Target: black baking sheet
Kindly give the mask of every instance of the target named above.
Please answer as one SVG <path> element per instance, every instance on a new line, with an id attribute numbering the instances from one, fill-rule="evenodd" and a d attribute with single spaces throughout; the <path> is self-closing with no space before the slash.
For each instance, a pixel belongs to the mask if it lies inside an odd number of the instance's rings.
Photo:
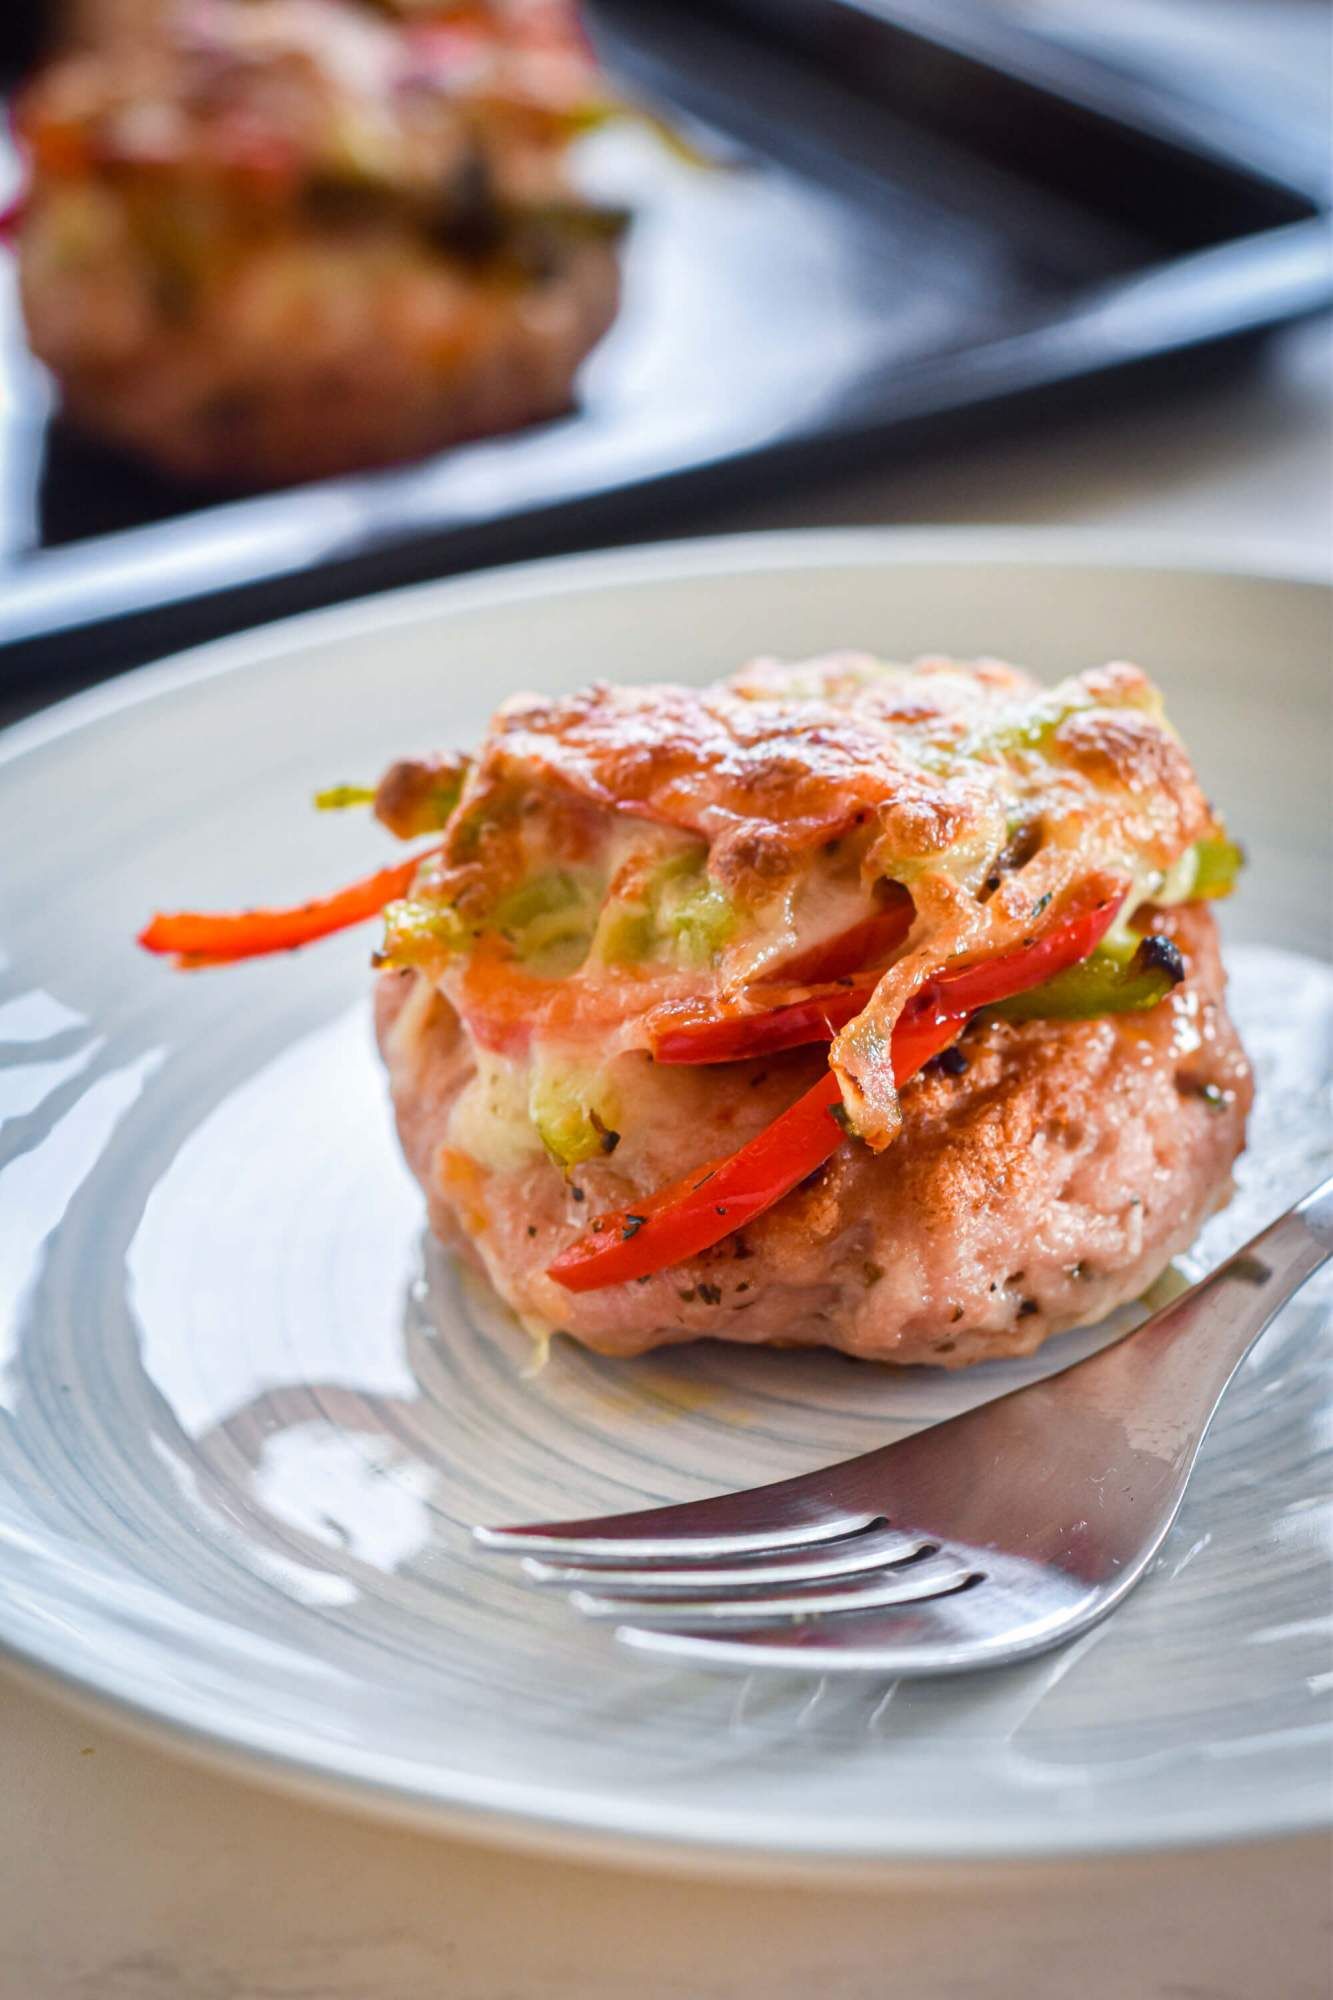
<path id="1" fill-rule="evenodd" d="M 1168 384 L 1198 371 L 1204 352 L 1236 347 L 1333 300 L 1333 273 L 1318 156 L 1275 123 L 1235 126 L 1160 89 L 1014 30 L 988 8 L 895 0 L 602 0 L 589 11 L 604 59 L 623 84 L 685 123 L 721 164 L 706 170 L 678 161 L 647 133 L 624 129 L 590 142 L 586 170 L 596 186 L 635 205 L 622 316 L 581 377 L 578 407 L 563 420 L 401 468 L 250 497 L 188 491 L 70 435 L 52 418 L 49 386 L 25 352 L 7 257 L 0 290 L 0 679 L 115 668 L 258 619 L 385 585 L 678 523 L 692 501 L 759 494 L 792 479 L 947 440 L 984 413 L 1026 421 L 1091 394 L 1103 400 L 1153 371 Z"/>

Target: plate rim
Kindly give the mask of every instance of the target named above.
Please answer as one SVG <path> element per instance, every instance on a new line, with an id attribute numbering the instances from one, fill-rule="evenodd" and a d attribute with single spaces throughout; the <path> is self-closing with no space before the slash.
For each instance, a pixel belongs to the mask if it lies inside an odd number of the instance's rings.
<path id="1" fill-rule="evenodd" d="M 254 668 L 310 643 L 331 642 L 414 623 L 438 606 L 474 609 L 588 589 L 794 567 L 815 569 L 834 561 L 861 567 L 972 562 L 984 567 L 1080 567 L 1135 573 L 1189 575 L 1314 588 L 1333 598 L 1333 568 L 1268 537 L 1212 537 L 1075 527 L 926 525 L 840 526 L 748 531 L 660 540 L 549 556 L 362 594 L 340 603 L 301 611 L 173 652 L 58 700 L 0 729 L 0 767 L 83 727 L 193 684 Z"/>
<path id="2" fill-rule="evenodd" d="M 543 1858 L 680 1877 L 813 1887 L 882 1888 L 892 1881 L 910 1885 L 957 1883 L 960 1870 L 1012 1878 L 1137 1858 L 1202 1854 L 1230 1847 L 1276 1847 L 1298 1841 L 1329 1841 L 1327 1817 L 1294 1814 L 1261 1829 L 1209 1818 L 1180 1823 L 1151 1840 L 1128 1838 L 1073 1843 L 1054 1838 L 989 1845 L 894 1843 L 777 1844 L 754 1831 L 727 1838 L 669 1829 L 670 1814 L 658 1812 L 659 1830 L 577 1814 L 578 1794 L 566 1793 L 571 1810 L 509 1806 L 458 1789 L 451 1799 L 397 1785 L 342 1765 L 289 1755 L 236 1735 L 229 1737 L 92 1681 L 0 1635 L 0 1667 L 38 1695 L 119 1730 L 132 1740 L 225 1778 L 376 1823 Z"/>
<path id="3" fill-rule="evenodd" d="M 22 1682 L 108 1721 L 137 1739 L 232 1777 L 378 1820 L 540 1855 L 682 1874 L 720 1873 L 728 1878 L 882 1884 L 889 1873 L 916 1880 L 965 1867 L 1015 1870 L 1321 1835 L 1330 1821 L 1316 1806 L 1276 1814 L 1258 1829 L 1244 1812 L 1177 1817 L 1149 1835 L 1121 1824 L 1072 1846 L 1057 1831 L 997 1841 L 969 1841 L 965 1830 L 902 1840 L 888 1818 L 874 1838 L 777 1838 L 761 1823 L 747 1828 L 743 1811 L 705 1835 L 692 1828 L 690 1806 L 653 1807 L 651 1831 L 641 1809 L 624 1824 L 604 1800 L 547 1788 L 525 1804 L 499 1796 L 515 1787 L 452 1775 L 449 1794 L 374 1774 L 369 1763 L 333 1744 L 314 1755 L 283 1751 L 241 1723 L 227 1730 L 198 1721 L 172 1703 L 139 1701 L 115 1673 L 70 1667 L 57 1646 L 0 1632 L 0 1662 Z M 1295 560 L 1269 542 L 1147 537 L 1082 528 L 923 526 L 794 529 L 690 538 L 556 556 L 380 592 L 250 628 L 130 670 L 109 683 L 66 698 L 0 731 L 0 769 L 144 703 L 320 645 L 380 634 L 458 612 L 463 614 L 587 590 L 822 567 L 944 567 L 959 561 L 989 568 L 1090 569 L 1312 587 L 1333 602 L 1333 580 L 1314 560 Z"/>

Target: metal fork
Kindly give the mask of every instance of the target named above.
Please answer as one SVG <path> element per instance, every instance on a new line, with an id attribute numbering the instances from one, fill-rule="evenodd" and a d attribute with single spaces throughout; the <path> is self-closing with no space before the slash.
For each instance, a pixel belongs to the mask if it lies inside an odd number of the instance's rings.
<path id="1" fill-rule="evenodd" d="M 567 1588 L 580 1613 L 615 1622 L 617 1638 L 638 1650 L 701 1666 L 936 1675 L 1019 1661 L 1073 1637 L 1113 1610 L 1143 1575 L 1176 1516 L 1204 1434 L 1238 1365 L 1281 1307 L 1333 1253 L 1333 1182 L 1330 1178 L 1187 1292 L 1117 1343 L 1048 1379 L 835 1467 L 735 1494 L 612 1516 L 472 1531 L 485 1549 L 519 1557 L 533 1582 Z"/>

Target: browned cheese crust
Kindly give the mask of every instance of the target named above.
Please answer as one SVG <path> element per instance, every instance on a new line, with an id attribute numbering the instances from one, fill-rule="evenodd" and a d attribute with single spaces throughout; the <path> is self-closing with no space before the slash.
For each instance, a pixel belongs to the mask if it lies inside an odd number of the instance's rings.
<path id="1" fill-rule="evenodd" d="M 1043 696 L 1028 674 L 1000 662 L 929 659 L 899 668 L 851 652 L 795 665 L 761 662 L 710 688 L 596 686 L 557 701 L 518 696 L 499 709 L 446 838 L 446 866 L 435 888 L 465 911 L 485 903 L 514 849 L 514 827 L 536 803 L 579 801 L 585 820 L 656 823 L 707 842 L 708 875 L 747 915 L 716 969 L 720 994 L 734 994 L 841 909 L 864 913 L 875 882 L 906 884 L 916 909 L 912 934 L 864 1012 L 834 1040 L 831 1058 L 854 1129 L 878 1151 L 897 1131 L 897 1098 L 888 1055 L 893 1025 L 907 997 L 951 959 L 1014 951 L 1044 911 L 1093 878 L 1127 881 L 1169 866 L 1218 825 L 1183 749 L 1164 721 L 1159 694 L 1139 668 L 1123 662 L 1085 671 Z M 568 803 L 560 808 L 579 839 L 578 817 Z"/>

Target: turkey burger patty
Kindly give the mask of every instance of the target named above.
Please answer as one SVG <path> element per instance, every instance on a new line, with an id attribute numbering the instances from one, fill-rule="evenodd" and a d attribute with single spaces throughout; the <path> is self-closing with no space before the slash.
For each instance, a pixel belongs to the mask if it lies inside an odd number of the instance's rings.
<path id="1" fill-rule="evenodd" d="M 979 1360 L 1034 1351 L 1050 1335 L 1094 1320 L 1141 1293 L 1227 1196 L 1252 1094 L 1248 1066 L 1224 1007 L 1224 983 L 1212 913 L 1195 906 L 1155 920 L 1180 946 L 1187 976 L 1155 1009 L 1089 1021 L 980 1021 L 903 1089 L 901 1136 L 881 1155 L 850 1143 L 758 1220 L 694 1258 L 637 1282 L 571 1294 L 547 1274 L 552 1258 L 595 1210 L 631 1206 L 637 1187 L 660 1185 L 753 1136 L 819 1074 L 817 1053 L 672 1072 L 632 1053 L 611 1065 L 621 1127 L 615 1152 L 562 1175 L 537 1140 L 482 1168 L 470 1152 L 479 1086 L 474 1051 L 453 1007 L 413 973 L 383 972 L 376 997 L 377 1024 L 405 1154 L 425 1193 L 435 1234 L 464 1252 L 535 1332 L 557 1327 L 602 1352 L 625 1355 L 703 1336 L 752 1344 L 825 1345 L 873 1360 L 963 1367 Z"/>
<path id="2" fill-rule="evenodd" d="M 396 835 L 430 842 L 401 865 L 300 910 L 157 917 L 142 942 L 196 965 L 289 947 L 384 907 L 377 1018 L 403 1144 L 440 1236 L 462 1245 L 537 1337 L 557 1330 L 622 1355 L 693 1337 L 832 1346 L 866 1358 L 956 1366 L 1023 1351 L 1140 1293 L 1227 1195 L 1251 1097 L 1248 1068 L 1227 1015 L 1211 901 L 1231 888 L 1240 861 L 1142 671 L 1118 662 L 1043 689 L 1003 662 L 930 659 L 905 667 L 846 653 L 795 665 L 763 661 L 712 687 L 598 685 L 556 700 L 518 695 L 502 705 L 475 756 L 441 755 L 395 764 L 367 798 Z"/>

